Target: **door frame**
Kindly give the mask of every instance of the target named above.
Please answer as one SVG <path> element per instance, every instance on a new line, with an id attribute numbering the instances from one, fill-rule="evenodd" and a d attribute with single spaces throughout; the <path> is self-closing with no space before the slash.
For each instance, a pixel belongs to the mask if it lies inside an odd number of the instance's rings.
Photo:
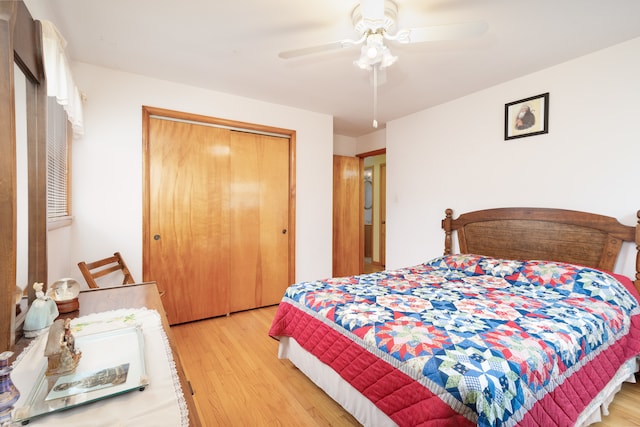
<path id="1" fill-rule="evenodd" d="M 372 151 L 356 154 L 356 157 L 364 159 L 364 158 L 376 156 L 381 155 L 386 155 L 386 147 L 381 149 L 373 150 Z M 386 258 L 386 248 L 379 247 L 379 253 L 384 253 Z M 364 220 L 363 222 L 362 229 L 362 233 L 361 233 L 363 241 L 364 246 Z M 377 261 L 385 264 L 386 260 L 382 260 L 382 259 Z M 378 245 L 380 245 L 380 236 L 378 236 Z M 361 185 L 364 186 L 364 181 L 363 179 Z M 373 251 L 375 254 L 375 247 Z M 385 217 L 386 219 L 386 212 Z M 379 232 L 380 235 L 380 229 Z"/>
<path id="2" fill-rule="evenodd" d="M 289 237 L 288 246 L 289 272 L 288 270 L 289 283 L 295 283 L 295 225 L 296 213 L 295 209 L 296 203 L 295 193 L 296 185 L 296 131 L 292 130 L 257 124 L 213 117 L 148 106 L 142 105 L 142 139 L 143 161 L 143 234 L 142 242 L 143 276 L 143 281 L 149 281 L 151 233 L 149 229 L 150 209 L 150 173 L 149 150 L 149 122 L 151 117 L 160 117 L 177 121 L 185 121 L 246 132 L 280 136 L 289 138 L 289 170 L 288 233 Z"/>
<path id="3" fill-rule="evenodd" d="M 378 219 L 379 221 L 379 234 L 378 238 L 379 250 L 379 262 L 383 268 L 386 268 L 386 170 L 387 164 L 385 159 L 385 163 L 380 164 L 380 181 L 379 186 L 380 190 L 379 194 L 380 215 Z"/>

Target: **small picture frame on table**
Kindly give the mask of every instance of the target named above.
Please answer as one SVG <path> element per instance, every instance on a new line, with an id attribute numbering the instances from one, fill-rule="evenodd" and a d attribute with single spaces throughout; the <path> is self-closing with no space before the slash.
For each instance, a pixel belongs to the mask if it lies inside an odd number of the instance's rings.
<path id="1" fill-rule="evenodd" d="M 505 140 L 544 134 L 548 133 L 549 105 L 549 92 L 505 104 Z"/>

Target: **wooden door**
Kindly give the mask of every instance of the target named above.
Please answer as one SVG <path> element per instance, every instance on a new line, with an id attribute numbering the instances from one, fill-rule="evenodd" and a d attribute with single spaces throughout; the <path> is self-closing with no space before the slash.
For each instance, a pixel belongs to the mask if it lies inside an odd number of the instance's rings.
<path id="1" fill-rule="evenodd" d="M 339 277 L 360 274 L 364 269 L 364 218 L 363 159 L 355 157 L 334 156 L 333 167 L 333 277 Z"/>
<path id="2" fill-rule="evenodd" d="M 155 280 L 160 291 L 164 292 L 163 302 L 170 324 L 176 324 L 230 313 L 228 288 L 230 275 L 229 251 L 230 245 L 229 214 L 229 153 L 230 131 L 198 124 L 151 118 L 149 122 L 149 142 L 148 153 L 149 175 L 149 208 L 148 229 L 150 234 L 148 270 L 145 275 L 145 280 Z"/>
<path id="3" fill-rule="evenodd" d="M 288 277 L 288 207 L 289 185 L 288 166 L 289 140 L 285 138 L 238 132 L 232 132 L 230 148 L 230 166 L 231 176 L 230 199 L 230 228 L 232 239 L 230 248 L 230 308 L 232 312 L 279 303 L 289 282 Z"/>

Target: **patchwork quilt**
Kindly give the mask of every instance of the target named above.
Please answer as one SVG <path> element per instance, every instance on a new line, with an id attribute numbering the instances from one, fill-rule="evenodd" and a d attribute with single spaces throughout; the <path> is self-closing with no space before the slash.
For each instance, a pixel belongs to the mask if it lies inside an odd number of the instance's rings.
<path id="1" fill-rule="evenodd" d="M 512 426 L 516 425 L 574 425 L 579 416 L 625 362 L 640 353 L 640 323 L 638 295 L 630 281 L 623 283 L 611 274 L 594 269 L 558 262 L 505 260 L 466 254 L 440 257 L 414 267 L 363 275 L 297 283 L 287 289 L 269 332 L 272 337 L 289 336 L 337 372 L 401 426 L 444 425 Z"/>

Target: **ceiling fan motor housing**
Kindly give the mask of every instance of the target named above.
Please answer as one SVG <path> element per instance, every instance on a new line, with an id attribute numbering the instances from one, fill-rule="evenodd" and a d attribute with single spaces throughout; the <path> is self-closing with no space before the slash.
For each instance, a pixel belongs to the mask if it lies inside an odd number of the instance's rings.
<path id="1" fill-rule="evenodd" d="M 393 2 L 389 0 L 365 0 L 356 6 L 352 13 L 352 22 L 356 31 L 362 34 L 381 32 L 388 32 L 394 26 L 397 19 L 397 5 Z"/>

